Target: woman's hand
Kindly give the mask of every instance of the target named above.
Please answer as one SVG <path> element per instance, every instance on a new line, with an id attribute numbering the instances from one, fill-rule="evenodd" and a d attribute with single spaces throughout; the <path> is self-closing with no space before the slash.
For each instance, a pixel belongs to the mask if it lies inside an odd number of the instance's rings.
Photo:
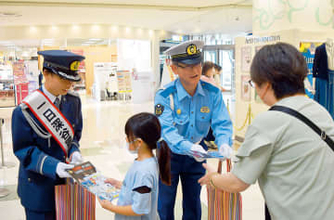
<path id="1" fill-rule="evenodd" d="M 202 186 L 206 184 L 210 184 L 210 180 L 212 176 L 212 175 L 216 175 L 218 173 L 214 171 L 216 170 L 205 163 L 203 163 L 203 167 L 206 169 L 207 173 L 197 181 L 200 183 L 201 187 Z"/>
<path id="2" fill-rule="evenodd" d="M 122 182 L 112 178 L 109 178 L 105 180 L 105 183 L 108 183 L 112 185 L 117 189 L 121 189 L 122 185 Z"/>
<path id="3" fill-rule="evenodd" d="M 97 198 L 102 208 L 112 211 L 114 210 L 115 205 L 113 205 L 110 201 L 106 200 L 101 200 L 97 195 Z"/>

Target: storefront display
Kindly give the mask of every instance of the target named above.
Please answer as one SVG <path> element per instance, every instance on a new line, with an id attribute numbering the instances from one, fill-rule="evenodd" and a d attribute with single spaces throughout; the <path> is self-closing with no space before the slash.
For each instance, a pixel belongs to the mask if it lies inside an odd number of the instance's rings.
<path id="1" fill-rule="evenodd" d="M 15 95 L 16 103 L 19 104 L 20 104 L 23 99 L 29 94 L 29 87 L 28 89 L 29 82 L 27 78 L 25 70 L 25 66 L 24 61 L 18 61 L 13 63 L 13 70 L 15 89 Z"/>
<path id="2" fill-rule="evenodd" d="M 117 68 L 117 64 L 112 62 L 106 62 L 104 63 L 94 63 L 94 77 L 93 92 L 93 96 L 96 100 L 101 101 L 105 100 L 110 97 L 113 96 L 117 96 L 118 90 Z"/>
<path id="3" fill-rule="evenodd" d="M 314 100 L 326 108 L 334 119 L 334 40 L 329 38 L 324 43 L 317 47 L 315 51 L 315 55 L 313 63 L 313 76 L 315 79 L 315 91 Z"/>
<path id="4" fill-rule="evenodd" d="M 129 71 L 123 71 L 119 70 L 117 71 L 118 87 L 118 98 L 122 100 L 127 100 L 131 98 L 132 87 L 131 80 L 132 78 L 136 79 L 138 77 L 136 71 L 132 72 L 132 75 L 135 77 L 131 77 L 131 72 Z"/>
<path id="5" fill-rule="evenodd" d="M 81 61 L 79 66 L 78 68 L 78 72 L 81 78 L 81 80 L 80 81 L 75 83 L 73 87 L 74 90 L 76 91 L 81 90 L 86 88 L 85 84 L 86 78 L 86 70 L 85 61 Z M 84 51 L 83 49 L 71 49 L 70 52 L 80 55 L 85 56 Z"/>
<path id="6" fill-rule="evenodd" d="M 13 71 L 11 65 L 0 65 L 0 107 L 6 107 L 15 106 L 15 101 L 14 86 Z"/>
<path id="7" fill-rule="evenodd" d="M 311 87 L 314 87 L 313 82 L 313 64 L 314 60 L 315 52 L 316 47 L 320 46 L 322 43 L 318 42 L 300 42 L 300 48 L 299 46 L 300 51 L 303 55 L 305 58 L 308 68 L 308 72 L 306 84 L 307 85 L 305 90 L 307 95 L 311 98 L 315 97 L 314 96 L 312 93 L 313 88 Z"/>

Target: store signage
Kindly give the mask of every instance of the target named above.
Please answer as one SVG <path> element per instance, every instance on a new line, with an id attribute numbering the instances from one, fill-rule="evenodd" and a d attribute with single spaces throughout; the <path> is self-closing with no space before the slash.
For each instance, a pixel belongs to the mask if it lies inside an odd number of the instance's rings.
<path id="1" fill-rule="evenodd" d="M 280 35 L 276 35 L 278 36 L 274 36 L 258 37 L 248 37 L 245 39 L 245 43 L 248 44 L 264 43 L 271 42 L 280 41 Z"/>

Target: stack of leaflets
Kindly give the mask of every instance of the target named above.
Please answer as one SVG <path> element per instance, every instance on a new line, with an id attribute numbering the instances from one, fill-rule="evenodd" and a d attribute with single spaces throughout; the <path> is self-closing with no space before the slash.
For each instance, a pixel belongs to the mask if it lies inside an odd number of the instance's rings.
<path id="1" fill-rule="evenodd" d="M 111 201 L 115 199 L 116 198 L 118 198 L 120 190 L 115 188 L 115 187 L 108 183 L 105 183 L 106 177 L 104 177 L 101 173 L 97 172 L 96 171 L 95 167 L 89 162 L 84 162 L 84 163 L 77 165 L 71 169 L 68 169 L 67 172 L 80 184 L 89 191 L 99 197 L 100 199 L 105 200 Z"/>
<path id="2" fill-rule="evenodd" d="M 204 159 L 209 159 L 213 158 L 222 160 L 226 158 L 218 152 L 220 151 L 207 151 L 206 153 L 196 152 L 192 152 L 192 154 L 198 156 L 196 157 L 200 157 Z"/>
<path id="3" fill-rule="evenodd" d="M 207 151 L 207 155 L 206 155 L 203 157 L 207 159 L 209 158 L 224 159 L 225 157 L 221 155 L 218 151 Z"/>

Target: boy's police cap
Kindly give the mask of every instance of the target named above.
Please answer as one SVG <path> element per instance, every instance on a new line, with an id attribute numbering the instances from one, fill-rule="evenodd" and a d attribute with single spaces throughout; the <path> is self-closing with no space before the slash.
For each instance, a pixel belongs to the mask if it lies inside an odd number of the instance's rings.
<path id="1" fill-rule="evenodd" d="M 202 53 L 201 51 L 204 45 L 204 41 L 194 40 L 190 40 L 192 41 L 187 41 L 172 47 L 165 51 L 166 55 L 171 57 L 172 62 L 178 62 L 186 64 L 197 64 L 202 62 Z"/>
<path id="2" fill-rule="evenodd" d="M 67 51 L 61 50 L 46 50 L 44 51 L 39 51 L 38 54 L 43 56 L 44 60 L 43 67 L 60 76 L 61 77 L 71 81 L 80 81 L 80 77 L 78 73 L 78 69 L 80 62 L 81 61 L 85 59 L 85 57 L 80 55 L 75 54 Z"/>

